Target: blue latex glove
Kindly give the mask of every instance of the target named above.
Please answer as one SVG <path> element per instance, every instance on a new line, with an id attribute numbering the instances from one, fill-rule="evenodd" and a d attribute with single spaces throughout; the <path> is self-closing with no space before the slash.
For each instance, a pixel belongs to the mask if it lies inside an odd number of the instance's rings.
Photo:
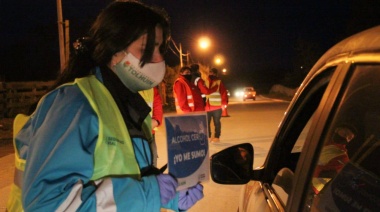
<path id="1" fill-rule="evenodd" d="M 156 176 L 159 186 L 160 191 L 161 203 L 163 205 L 167 204 L 170 200 L 174 198 L 176 194 L 176 189 L 178 185 L 177 181 L 171 176 L 167 174 L 161 174 Z"/>
<path id="2" fill-rule="evenodd" d="M 200 183 L 195 186 L 179 192 L 179 199 L 178 206 L 180 210 L 187 210 L 193 206 L 196 202 L 203 198 L 203 187 Z"/>

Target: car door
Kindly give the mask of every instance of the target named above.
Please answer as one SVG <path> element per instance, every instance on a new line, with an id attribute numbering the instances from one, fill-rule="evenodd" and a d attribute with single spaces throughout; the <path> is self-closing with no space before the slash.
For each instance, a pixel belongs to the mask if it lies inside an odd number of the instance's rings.
<path id="1" fill-rule="evenodd" d="M 310 77 L 300 89 L 297 96 L 293 100 L 288 109 L 273 143 L 263 167 L 253 170 L 254 180 L 243 187 L 240 200 L 239 211 L 265 211 L 269 210 L 276 211 L 284 211 L 286 203 L 291 191 L 294 175 L 299 158 L 301 152 L 307 136 L 309 132 L 312 121 L 320 115 L 317 109 L 325 93 L 331 91 L 327 88 L 330 82 L 333 82 L 337 79 L 332 77 L 338 67 L 332 67 L 322 70 Z"/>
<path id="2" fill-rule="evenodd" d="M 380 158 L 380 83 L 380 64 L 371 60 L 365 62 L 361 54 L 349 58 L 356 63 L 342 63 L 342 69 L 336 82 L 331 88 L 330 94 L 319 108 L 320 112 L 318 120 L 312 124 L 312 128 L 303 149 L 294 179 L 296 183 L 293 187 L 286 209 L 290 211 L 378 211 L 380 207 L 380 166 L 377 162 Z"/>

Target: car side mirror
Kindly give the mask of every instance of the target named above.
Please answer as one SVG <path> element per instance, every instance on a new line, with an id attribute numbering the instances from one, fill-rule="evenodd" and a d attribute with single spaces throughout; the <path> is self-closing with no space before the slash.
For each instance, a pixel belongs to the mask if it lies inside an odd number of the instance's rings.
<path id="1" fill-rule="evenodd" d="M 230 147 L 212 155 L 210 165 L 211 163 L 211 177 L 214 182 L 221 184 L 245 184 L 249 182 L 251 178 L 253 170 L 253 159 L 254 153 L 253 146 L 249 143 L 245 143 Z"/>

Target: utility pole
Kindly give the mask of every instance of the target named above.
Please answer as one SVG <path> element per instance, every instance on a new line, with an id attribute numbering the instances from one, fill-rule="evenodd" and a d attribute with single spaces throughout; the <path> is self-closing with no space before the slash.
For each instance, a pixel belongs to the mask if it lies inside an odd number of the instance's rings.
<path id="1" fill-rule="evenodd" d="M 69 20 L 65 20 L 65 24 L 64 22 L 65 28 L 65 50 L 64 48 L 65 53 L 64 64 L 67 64 L 69 59 L 70 45 L 69 28 Z"/>
<path id="2" fill-rule="evenodd" d="M 180 42 L 179 44 L 179 48 L 176 44 L 173 39 L 171 39 L 172 43 L 174 46 L 177 52 L 178 50 L 179 54 L 180 62 L 180 67 L 183 67 L 184 63 L 183 60 L 183 56 L 186 56 L 187 58 L 186 64 L 189 65 L 189 54 L 190 54 L 188 50 L 186 55 L 183 54 L 182 46 Z"/>
<path id="3" fill-rule="evenodd" d="M 62 12 L 62 7 L 61 0 L 57 0 L 57 7 L 58 25 L 59 41 L 60 59 L 60 71 L 62 72 L 64 68 L 65 64 L 65 55 L 64 36 Z"/>
<path id="4" fill-rule="evenodd" d="M 183 67 L 182 51 L 182 47 L 180 42 L 179 44 L 179 49 L 180 63 L 180 67 Z"/>
<path id="5" fill-rule="evenodd" d="M 186 55 L 187 59 L 186 62 L 187 60 L 187 66 L 191 65 L 190 64 L 190 62 L 189 58 L 190 52 L 188 50 Z"/>

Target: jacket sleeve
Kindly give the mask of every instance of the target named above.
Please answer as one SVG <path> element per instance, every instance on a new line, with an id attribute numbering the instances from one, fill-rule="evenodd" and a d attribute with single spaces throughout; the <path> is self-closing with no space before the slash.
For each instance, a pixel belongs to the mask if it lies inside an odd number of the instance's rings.
<path id="1" fill-rule="evenodd" d="M 159 127 L 162 124 L 163 114 L 162 100 L 157 87 L 154 87 L 154 94 L 153 107 L 152 118 L 158 121 Z"/>
<path id="2" fill-rule="evenodd" d="M 227 105 L 228 103 L 228 98 L 227 91 L 222 81 L 220 81 L 219 90 L 219 91 L 221 95 L 222 105 Z"/>
<path id="3" fill-rule="evenodd" d="M 128 177 L 106 177 L 96 181 L 92 181 L 95 148 L 98 137 L 98 118 L 77 86 L 65 86 L 49 94 L 39 106 L 34 114 L 17 136 L 16 142 L 20 150 L 20 156 L 27 160 L 23 177 L 22 199 L 24 211 L 102 211 L 107 210 L 118 211 L 158 211 L 161 206 L 159 187 L 155 176 L 148 176 L 138 180 Z M 178 199 L 172 199 L 173 206 Z"/>
<path id="4" fill-rule="evenodd" d="M 200 77 L 198 81 L 196 81 L 196 85 L 199 89 L 201 92 L 202 93 L 207 95 L 217 91 L 218 89 L 218 85 L 214 85 L 212 88 L 208 88 L 205 84 L 204 80 L 201 78 Z"/>
<path id="5" fill-rule="evenodd" d="M 187 95 L 186 88 L 184 84 L 178 81 L 177 80 L 174 85 L 173 91 L 176 93 L 177 97 L 178 104 L 182 111 L 187 112 L 192 112 L 191 108 L 189 107 L 187 99 Z"/>

